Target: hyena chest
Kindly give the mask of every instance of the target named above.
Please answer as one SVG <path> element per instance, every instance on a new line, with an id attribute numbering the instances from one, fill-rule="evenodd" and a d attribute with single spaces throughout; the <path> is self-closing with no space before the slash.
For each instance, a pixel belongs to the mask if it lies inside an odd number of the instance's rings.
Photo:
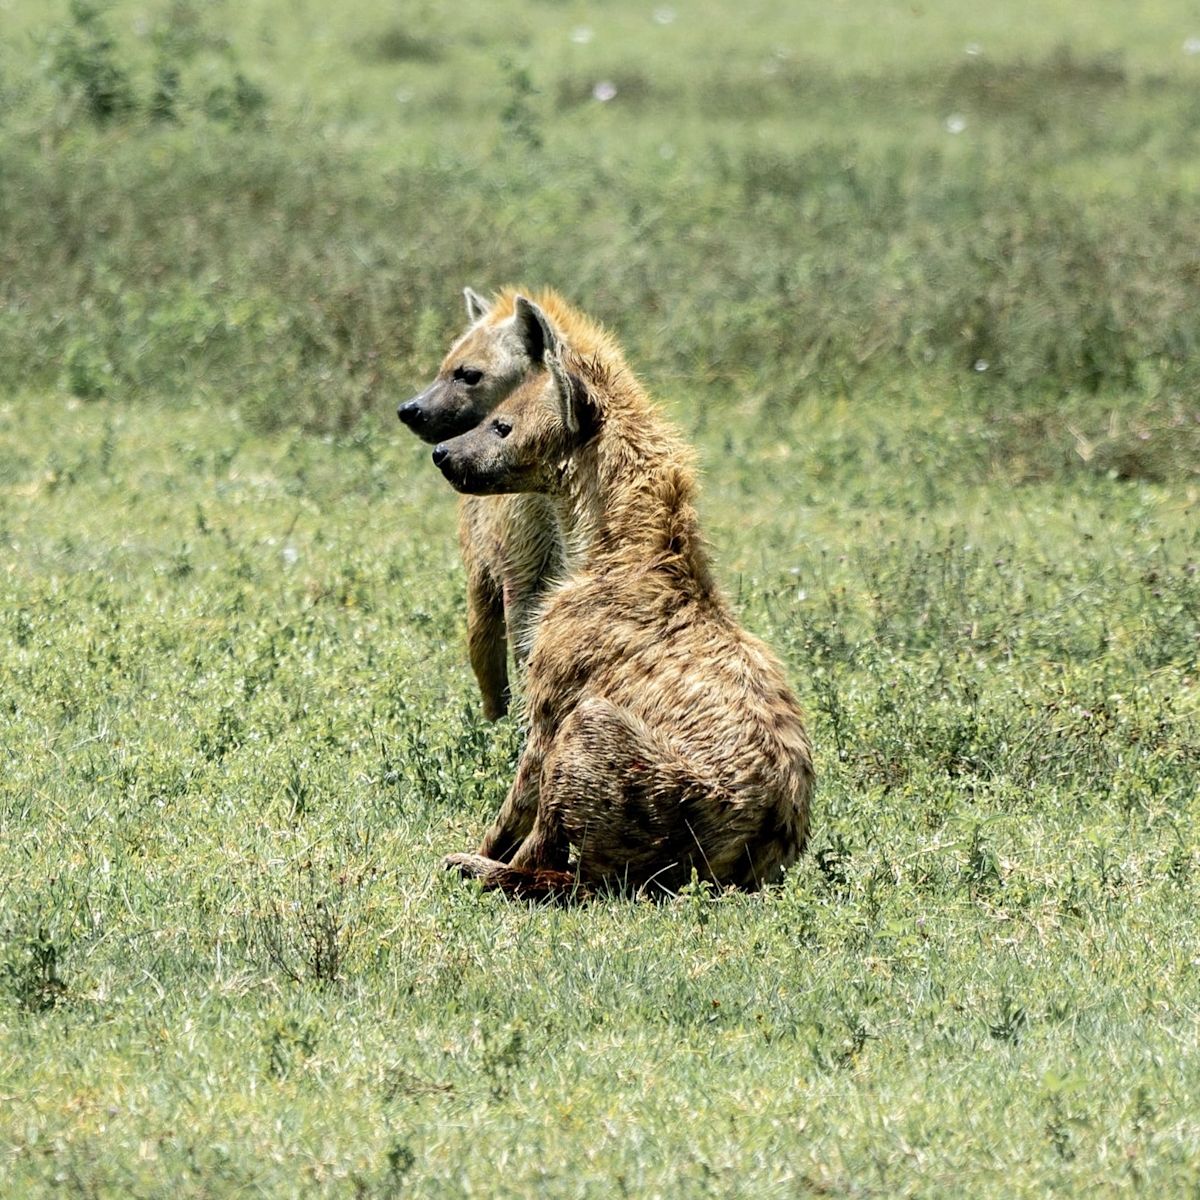
<path id="1" fill-rule="evenodd" d="M 506 607 L 545 590 L 548 585 L 561 574 L 563 559 L 562 541 L 555 512 L 541 497 L 520 496 L 510 498 L 509 508 L 500 527 L 496 530 L 492 548 L 493 562 L 502 586 Z"/>

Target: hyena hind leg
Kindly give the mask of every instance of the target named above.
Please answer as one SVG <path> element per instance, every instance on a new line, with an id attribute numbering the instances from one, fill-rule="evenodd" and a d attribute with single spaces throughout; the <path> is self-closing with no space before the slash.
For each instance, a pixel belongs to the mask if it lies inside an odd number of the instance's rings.
<path id="1" fill-rule="evenodd" d="M 445 870 L 457 870 L 463 877 L 477 879 L 485 890 L 499 890 L 517 898 L 535 901 L 582 901 L 590 898 L 591 890 L 581 885 L 573 872 L 546 868 L 517 871 L 504 863 L 478 854 L 451 854 L 442 859 Z"/>
<path id="2" fill-rule="evenodd" d="M 556 734 L 543 765 L 536 818 L 531 832 L 509 862 L 512 869 L 562 869 L 570 847 L 575 849 L 578 876 L 589 885 L 605 884 L 624 889 L 653 885 L 670 890 L 686 884 L 694 868 L 701 876 L 722 883 L 731 851 L 736 853 L 753 830 L 720 781 L 699 770 L 633 714 L 606 701 L 592 697 L 581 701 Z"/>

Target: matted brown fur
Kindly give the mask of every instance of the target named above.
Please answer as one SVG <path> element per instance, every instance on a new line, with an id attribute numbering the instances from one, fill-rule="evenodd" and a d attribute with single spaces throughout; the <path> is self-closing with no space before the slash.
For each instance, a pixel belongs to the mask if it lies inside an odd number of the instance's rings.
<path id="1" fill-rule="evenodd" d="M 508 648 L 519 673 L 528 652 L 538 605 L 550 581 L 561 576 L 565 565 L 555 505 L 540 494 L 461 498 L 459 513 L 459 539 L 467 578 L 468 650 L 488 720 L 505 714 L 510 699 Z M 533 296 L 554 327 L 557 336 L 583 354 L 620 359 L 620 349 L 607 332 L 549 288 L 531 292 L 505 286 L 489 301 L 466 289 L 471 325 L 453 344 L 432 384 L 419 396 L 401 407 L 401 413 L 419 403 L 447 414 L 439 421 L 435 412 L 424 427 L 412 425 L 417 434 L 433 441 L 475 427 L 534 370 L 540 370 L 540 347 L 534 347 L 538 361 L 531 354 L 530 333 L 516 317 L 516 296 Z M 482 378 L 471 388 L 455 377 L 464 369 L 478 370 Z"/>
<path id="2" fill-rule="evenodd" d="M 651 403 L 619 354 L 580 353 L 547 331 L 549 373 L 533 376 L 495 409 L 489 422 L 443 446 L 441 468 L 460 491 L 527 491 L 552 497 L 568 550 L 568 576 L 544 600 L 526 671 L 528 739 L 502 810 L 475 855 L 450 856 L 446 864 L 512 894 L 563 893 L 562 871 L 586 893 L 601 885 L 677 888 L 695 873 L 717 885 L 753 889 L 777 878 L 806 845 L 814 770 L 802 713 L 778 662 L 763 643 L 740 628 L 713 578 L 694 506 L 696 484 L 691 450 Z"/>

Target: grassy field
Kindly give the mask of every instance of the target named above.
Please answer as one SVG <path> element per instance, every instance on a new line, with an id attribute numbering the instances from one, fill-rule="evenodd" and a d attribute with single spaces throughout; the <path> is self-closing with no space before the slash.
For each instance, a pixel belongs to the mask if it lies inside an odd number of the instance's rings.
<path id="1" fill-rule="evenodd" d="M 985 1196 L 1200 1194 L 1200 207 L 1200 26 L 1189 4 L 855 5 L 498 3 L 124 2 L 105 7 L 0 0 L 0 1194 L 7 1196 Z M 453 496 L 392 410 L 428 378 L 461 319 L 460 287 L 549 282 L 613 326 L 646 382 L 698 444 L 706 475 L 702 510 L 721 574 L 747 624 L 778 649 L 810 714 L 820 778 L 811 851 L 769 894 L 544 910 L 485 897 L 437 870 L 441 855 L 473 845 L 505 791 L 521 740 L 514 723 L 483 724 L 466 658 Z"/>

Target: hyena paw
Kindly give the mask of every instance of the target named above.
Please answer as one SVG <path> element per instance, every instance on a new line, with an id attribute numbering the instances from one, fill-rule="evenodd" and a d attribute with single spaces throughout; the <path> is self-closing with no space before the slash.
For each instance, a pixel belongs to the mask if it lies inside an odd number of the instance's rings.
<path id="1" fill-rule="evenodd" d="M 445 856 L 442 863 L 444 869 L 450 871 L 457 870 L 464 878 L 485 878 L 494 870 L 497 865 L 494 861 L 479 854 L 459 853 Z"/>

